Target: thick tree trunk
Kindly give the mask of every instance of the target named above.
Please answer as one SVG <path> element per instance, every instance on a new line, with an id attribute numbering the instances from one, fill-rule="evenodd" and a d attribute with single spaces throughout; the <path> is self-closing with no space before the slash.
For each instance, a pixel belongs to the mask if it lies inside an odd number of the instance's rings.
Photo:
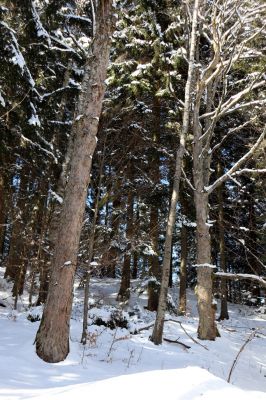
<path id="1" fill-rule="evenodd" d="M 197 223 L 197 286 L 198 308 L 199 316 L 198 337 L 203 340 L 215 340 L 217 334 L 217 330 L 215 322 L 215 315 L 216 307 L 213 303 L 213 268 L 211 265 L 211 245 L 208 221 L 208 194 L 200 192 L 195 192 L 196 219 Z"/>
<path id="2" fill-rule="evenodd" d="M 73 126 L 74 134 L 73 151 L 70 163 L 70 172 L 58 228 L 57 241 L 52 262 L 48 294 L 40 326 L 36 336 L 36 351 L 39 357 L 48 362 L 58 362 L 65 359 L 69 351 L 69 327 L 72 305 L 72 292 L 77 260 L 77 255 L 87 192 L 90 176 L 92 158 L 96 145 L 96 137 L 104 92 L 104 84 L 109 58 L 109 48 L 111 29 L 111 10 L 112 4 L 111 0 L 103 0 L 98 3 L 96 18 L 96 32 L 92 47 L 92 53 L 86 64 L 81 93 L 78 102 L 75 122 Z"/>
<path id="3" fill-rule="evenodd" d="M 163 258 L 162 275 L 160 294 L 156 320 L 151 339 L 157 345 L 162 343 L 162 340 L 164 321 L 167 304 L 167 299 L 169 279 L 171 258 L 172 241 L 173 233 L 176 217 L 176 206 L 178 201 L 180 180 L 182 171 L 182 163 L 185 151 L 185 145 L 189 127 L 190 118 L 191 96 L 191 91 L 195 67 L 195 56 L 197 33 L 198 19 L 198 15 L 200 0 L 195 0 L 194 4 L 190 47 L 188 76 L 187 79 L 185 91 L 185 100 L 183 118 L 182 129 L 180 135 L 180 144 L 176 154 L 176 158 L 175 173 L 173 181 L 173 188 L 166 230 L 164 254 Z"/>

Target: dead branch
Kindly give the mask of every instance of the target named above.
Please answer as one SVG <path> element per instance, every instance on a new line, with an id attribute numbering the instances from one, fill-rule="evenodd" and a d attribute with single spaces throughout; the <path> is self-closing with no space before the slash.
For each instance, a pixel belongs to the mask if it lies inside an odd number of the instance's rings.
<path id="1" fill-rule="evenodd" d="M 186 331 L 181 322 L 176 320 L 170 319 L 165 319 L 164 322 L 171 322 L 179 324 L 181 328 L 188 337 L 195 343 L 199 345 L 207 350 L 210 350 L 204 345 L 203 345 L 195 339 Z M 142 331 L 147 330 L 154 326 L 155 322 L 155 321 L 150 324 L 135 331 L 134 334 L 137 334 L 141 332 Z"/>
<path id="2" fill-rule="evenodd" d="M 190 346 L 189 346 L 177 340 L 167 339 L 169 338 L 163 338 L 163 340 L 170 343 L 174 343 L 182 345 L 184 348 L 189 349 L 192 347 Z"/>
<path id="3" fill-rule="evenodd" d="M 169 320 L 165 320 L 165 322 L 170 322 L 177 323 L 179 324 L 181 328 L 188 337 L 195 343 L 199 345 L 207 350 L 210 350 L 204 345 L 203 345 L 191 336 L 185 329 L 180 321 L 173 320 L 171 319 L 167 319 Z"/>
<path id="4" fill-rule="evenodd" d="M 243 351 L 247 344 L 254 338 L 256 331 L 254 330 L 249 336 L 242 346 L 241 347 L 234 360 L 229 373 L 227 381 L 229 384 L 231 377 L 232 373 L 235 367 L 240 355 Z"/>

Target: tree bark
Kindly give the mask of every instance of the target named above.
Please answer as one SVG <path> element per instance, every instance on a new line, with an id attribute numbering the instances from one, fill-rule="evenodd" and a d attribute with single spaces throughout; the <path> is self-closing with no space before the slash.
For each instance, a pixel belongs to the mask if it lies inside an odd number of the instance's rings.
<path id="1" fill-rule="evenodd" d="M 218 189 L 218 193 L 219 213 L 218 217 L 219 231 L 219 239 L 220 261 L 220 268 L 223 272 L 227 272 L 226 261 L 225 248 L 224 225 L 223 196 L 223 184 Z M 221 308 L 220 313 L 219 320 L 229 319 L 227 300 L 227 282 L 226 278 L 221 278 Z M 221 176 L 222 174 L 222 170 L 221 161 L 218 164 L 218 175 Z"/>
<path id="2" fill-rule="evenodd" d="M 152 246 L 153 254 L 149 258 L 150 267 L 149 268 L 149 274 L 150 278 L 148 286 L 148 302 L 147 309 L 151 311 L 157 311 L 159 298 L 160 282 L 159 248 L 158 239 L 159 241 L 159 216 L 157 186 L 160 182 L 160 161 L 158 152 L 156 148 L 155 148 L 151 157 L 150 164 L 153 171 L 153 182 L 154 186 L 153 190 L 154 194 L 151 198 L 150 225 L 150 235 Z M 159 144 L 160 140 L 160 113 L 161 107 L 159 99 L 155 95 L 153 102 L 153 117 L 154 123 L 153 142 L 155 146 Z"/>
<path id="3" fill-rule="evenodd" d="M 112 0 L 103 0 L 98 3 L 96 18 L 96 32 L 92 45 L 91 54 L 86 63 L 81 93 L 77 104 L 76 117 L 73 127 L 73 151 L 70 163 L 70 173 L 65 193 L 65 197 L 58 227 L 57 241 L 53 256 L 48 294 L 40 326 L 36 336 L 36 351 L 39 357 L 47 362 L 58 362 L 63 360 L 67 357 L 69 350 L 69 327 L 73 297 L 72 292 L 77 260 L 77 255 L 87 192 L 90 176 L 92 158 L 96 145 L 96 136 L 98 128 L 98 123 L 101 112 L 104 93 L 104 83 L 109 59 L 111 27 L 111 16 Z"/>
<path id="4" fill-rule="evenodd" d="M 181 315 L 186 315 L 186 302 L 187 304 L 186 297 L 187 275 L 187 235 L 187 227 L 183 221 L 181 229 L 181 244 L 180 267 L 180 272 L 179 276 L 180 276 L 179 298 L 178 315 L 183 316 Z M 187 203 L 181 190 L 181 207 L 182 215 L 186 217 L 187 215 Z"/>
<path id="5" fill-rule="evenodd" d="M 130 267 L 131 261 L 131 243 L 133 231 L 133 222 L 134 208 L 133 210 L 134 202 L 134 198 L 132 190 L 129 189 L 128 198 L 127 220 L 126 237 L 128 242 L 127 247 L 126 253 L 125 253 L 122 271 L 122 275 L 120 289 L 117 298 L 118 301 L 125 301 L 129 299 L 130 295 L 130 281 L 131 271 Z"/>

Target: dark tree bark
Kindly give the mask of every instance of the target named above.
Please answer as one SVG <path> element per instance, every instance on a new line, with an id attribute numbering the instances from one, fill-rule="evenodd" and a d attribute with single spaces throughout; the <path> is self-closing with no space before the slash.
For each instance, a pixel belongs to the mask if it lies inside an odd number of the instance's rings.
<path id="1" fill-rule="evenodd" d="M 132 190 L 129 189 L 128 198 L 127 221 L 126 236 L 128 243 L 126 252 L 124 258 L 121 281 L 119 292 L 117 298 L 118 301 L 125 301 L 129 299 L 130 295 L 130 283 L 131 271 L 130 267 L 131 261 L 131 249 L 132 245 L 131 242 L 133 234 L 133 224 L 134 208 L 133 210 L 134 202 L 134 196 Z"/>
<path id="2" fill-rule="evenodd" d="M 159 171 L 160 162 L 159 155 L 156 147 L 153 151 L 153 154 L 150 161 L 151 167 L 153 171 L 154 194 L 151 198 L 150 227 L 150 234 L 152 245 L 152 249 L 154 254 L 150 256 L 149 260 L 150 264 L 149 273 L 150 278 L 148 289 L 148 302 L 147 309 L 151 311 L 157 311 L 158 306 L 160 285 L 159 283 L 160 279 L 159 250 L 159 216 L 157 186 L 160 182 L 160 169 Z M 155 95 L 153 102 L 153 117 L 154 123 L 153 142 L 155 146 L 159 144 L 160 140 L 160 111 L 161 107 L 159 99 Z"/>
<path id="3" fill-rule="evenodd" d="M 180 267 L 180 273 L 179 278 L 180 276 L 179 298 L 178 315 L 186 315 L 186 302 L 187 304 L 186 297 L 187 275 L 187 252 L 188 254 L 187 241 L 188 236 L 187 231 L 187 227 L 183 221 L 181 229 L 181 244 Z M 181 209 L 183 216 L 187 216 L 187 203 L 185 197 L 184 199 L 184 194 L 181 189 L 180 195 Z"/>
<path id="4" fill-rule="evenodd" d="M 81 91 L 76 110 L 76 117 L 73 127 L 73 150 L 70 165 L 70 172 L 58 228 L 57 241 L 51 267 L 51 275 L 47 299 L 39 329 L 36 336 L 36 351 L 39 357 L 48 362 L 58 362 L 63 360 L 67 357 L 69 350 L 69 327 L 73 297 L 72 292 L 77 260 L 77 256 L 87 193 L 87 189 L 89 184 L 92 158 L 96 145 L 96 138 L 104 93 L 105 89 L 104 84 L 109 59 L 110 45 L 112 0 L 100 0 L 96 12 L 96 23 L 95 36 L 92 44 L 91 55 L 87 61 Z"/>

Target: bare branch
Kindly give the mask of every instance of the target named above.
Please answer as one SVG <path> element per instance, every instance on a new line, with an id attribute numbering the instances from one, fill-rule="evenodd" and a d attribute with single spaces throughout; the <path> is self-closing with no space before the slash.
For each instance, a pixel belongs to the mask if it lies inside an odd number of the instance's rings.
<path id="1" fill-rule="evenodd" d="M 252 147 L 243 157 L 236 162 L 232 168 L 219 178 L 211 185 L 207 187 L 205 187 L 205 191 L 209 194 L 213 192 L 216 188 L 229 179 L 230 175 L 232 175 L 239 170 L 241 166 L 251 158 L 254 153 L 259 147 L 263 140 L 264 140 L 266 132 L 266 124 L 265 126 L 262 133 L 259 137 L 255 144 Z"/>

